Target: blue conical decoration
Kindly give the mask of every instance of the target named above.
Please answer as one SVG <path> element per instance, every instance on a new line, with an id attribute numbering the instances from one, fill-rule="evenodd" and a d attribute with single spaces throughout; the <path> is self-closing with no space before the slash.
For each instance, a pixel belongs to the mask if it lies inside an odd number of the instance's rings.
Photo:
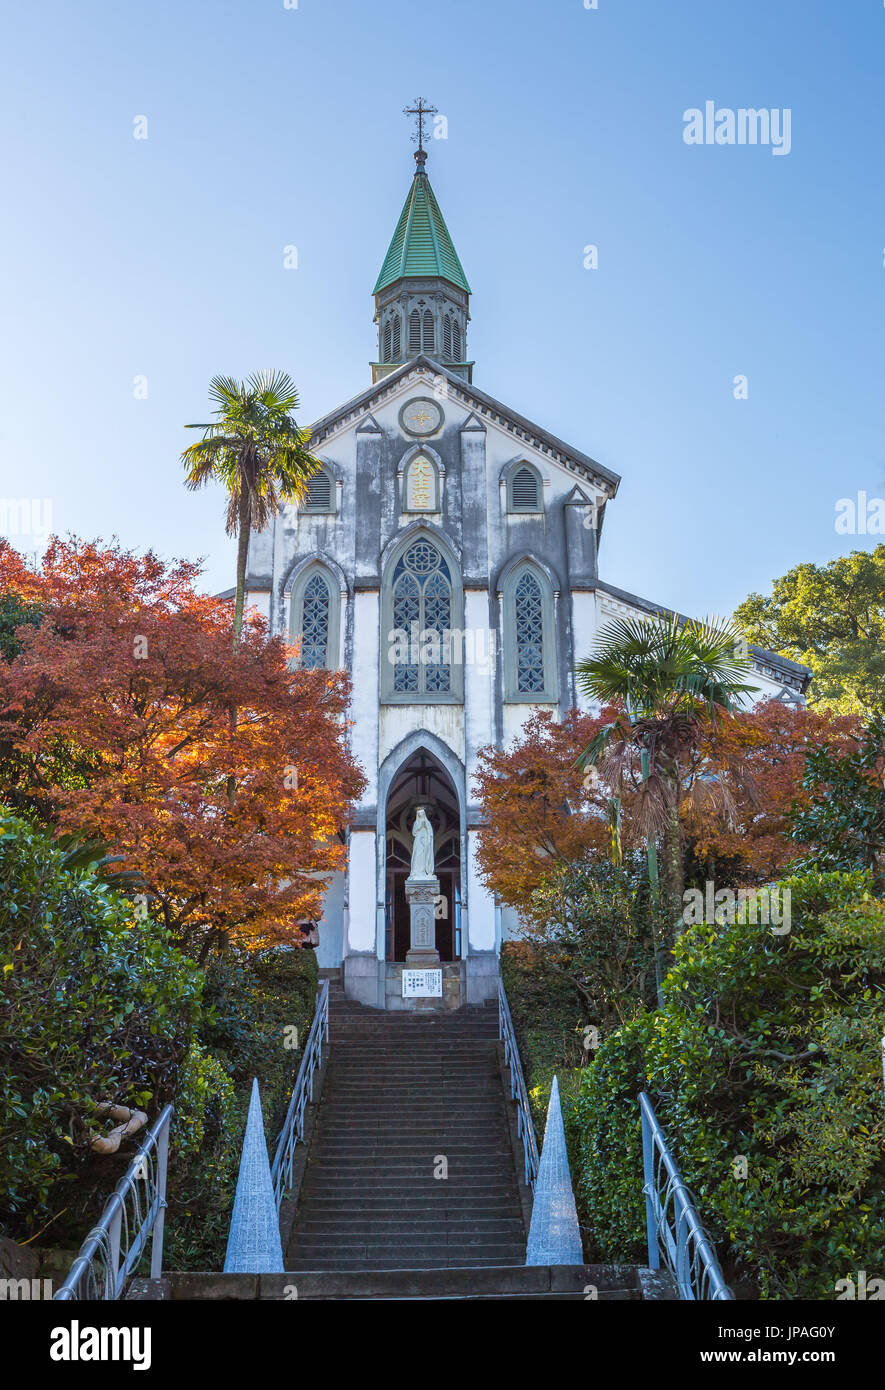
<path id="1" fill-rule="evenodd" d="M 526 1256 L 527 1266 L 582 1265 L 584 1261 L 576 1207 L 571 1183 L 557 1077 L 553 1076 L 543 1144 L 535 1187 L 533 1207 Z"/>
<path id="2" fill-rule="evenodd" d="M 265 1137 L 258 1083 L 254 1078 L 223 1272 L 260 1273 L 284 1273 L 284 1266 L 278 1219 Z"/>

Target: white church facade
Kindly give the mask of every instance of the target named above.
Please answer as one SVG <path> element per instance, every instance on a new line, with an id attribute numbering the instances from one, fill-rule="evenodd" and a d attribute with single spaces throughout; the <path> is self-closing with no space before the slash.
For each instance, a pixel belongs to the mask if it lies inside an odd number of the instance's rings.
<path id="1" fill-rule="evenodd" d="M 574 665 L 591 651 L 597 630 L 615 615 L 670 611 L 610 586 L 599 577 L 598 556 L 608 505 L 618 492 L 619 476 L 474 385 L 467 344 L 471 292 L 425 170 L 426 153 L 419 147 L 415 175 L 374 291 L 379 344 L 370 386 L 311 426 L 311 449 L 321 462 L 303 506 L 286 506 L 267 530 L 250 536 L 247 599 L 267 615 L 272 631 L 300 641 L 303 664 L 345 669 L 352 676 L 352 748 L 368 779 L 348 835 L 347 869 L 328 885 L 318 947 L 320 967 L 341 967 L 347 994 L 375 1007 L 404 1007 L 402 973 L 409 942 L 409 910 L 405 895 L 416 807 L 425 806 L 432 824 L 439 891 L 435 933 L 449 1004 L 481 1002 L 495 993 L 500 948 L 515 923 L 480 880 L 476 861 L 481 815 L 472 791 L 481 747 L 509 744 L 536 708 L 560 714 L 580 703 Z M 759 694 L 800 702 L 809 673 L 779 656 L 753 650 Z"/>

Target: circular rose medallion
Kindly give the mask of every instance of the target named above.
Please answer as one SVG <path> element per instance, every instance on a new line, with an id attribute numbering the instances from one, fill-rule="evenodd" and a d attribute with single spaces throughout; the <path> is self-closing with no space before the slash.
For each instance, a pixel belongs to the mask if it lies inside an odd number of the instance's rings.
<path id="1" fill-rule="evenodd" d="M 399 416 L 401 428 L 410 435 L 421 437 L 431 435 L 441 428 L 444 418 L 441 407 L 432 398 L 415 398 L 406 403 L 402 408 Z"/>

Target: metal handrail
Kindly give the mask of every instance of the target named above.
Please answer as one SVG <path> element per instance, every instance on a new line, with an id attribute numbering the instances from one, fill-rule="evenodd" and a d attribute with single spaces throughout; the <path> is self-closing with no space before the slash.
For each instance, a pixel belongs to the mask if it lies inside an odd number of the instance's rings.
<path id="1" fill-rule="evenodd" d="M 511 1098 L 516 1102 L 518 1133 L 523 1142 L 525 1183 L 534 1191 L 539 1164 L 537 1143 L 528 1095 L 525 1083 L 509 1006 L 503 983 L 499 978 L 498 991 L 499 1038 L 503 1041 L 505 1058 L 510 1070 Z"/>
<path id="2" fill-rule="evenodd" d="M 279 1213 L 284 1194 L 292 1187 L 294 1154 L 297 1144 L 304 1140 L 304 1128 L 307 1105 L 313 1101 L 313 1088 L 314 1074 L 323 1061 L 323 1043 L 329 1039 L 329 984 L 327 979 L 321 985 L 317 993 L 314 1017 L 310 1028 L 284 1123 L 279 1136 L 271 1169 L 277 1213 Z"/>
<path id="3" fill-rule="evenodd" d="M 674 1278 L 681 1300 L 732 1300 L 735 1296 L 724 1279 L 713 1244 L 702 1225 L 691 1194 L 683 1180 L 647 1093 L 642 1092 L 639 1097 L 641 1115 L 644 1180 L 643 1192 L 646 1199 L 647 1230 L 649 1266 L 653 1271 L 661 1268 L 661 1257 Z"/>
<path id="4" fill-rule="evenodd" d="M 105 1206 L 98 1223 L 87 1235 L 64 1283 L 54 1296 L 54 1300 L 115 1300 L 120 1298 L 127 1281 L 137 1266 L 149 1239 L 151 1243 L 150 1278 L 161 1278 L 169 1136 L 173 1106 L 169 1103 L 149 1131 Z"/>

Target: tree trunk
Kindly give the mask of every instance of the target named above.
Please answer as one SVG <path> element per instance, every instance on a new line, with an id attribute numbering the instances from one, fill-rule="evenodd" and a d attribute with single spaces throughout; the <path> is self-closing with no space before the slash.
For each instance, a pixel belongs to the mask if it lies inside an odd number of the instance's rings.
<path id="1" fill-rule="evenodd" d="M 657 1003 L 660 1009 L 664 1005 L 662 985 L 666 973 L 665 960 L 666 943 L 660 941 L 658 928 L 655 924 L 660 900 L 657 846 L 653 836 L 649 836 L 647 847 L 647 862 L 650 891 L 650 909 Z M 643 782 L 647 783 L 650 773 L 650 756 L 648 747 L 646 742 L 641 749 L 641 771 Z"/>
<path id="2" fill-rule="evenodd" d="M 235 651 L 239 645 L 244 609 L 246 569 L 251 526 L 251 507 L 248 491 L 242 486 L 239 510 L 238 545 L 236 579 L 236 590 L 233 631 L 233 646 Z"/>
<path id="3" fill-rule="evenodd" d="M 667 807 L 664 829 L 664 858 L 665 900 L 672 928 L 672 935 L 674 940 L 680 935 L 683 929 L 682 915 L 684 908 L 684 872 L 681 828 L 678 804 L 672 804 Z"/>
<path id="4" fill-rule="evenodd" d="M 244 608 L 246 569 L 251 526 L 251 503 L 248 491 L 241 482 L 241 491 L 239 516 L 236 592 L 233 631 L 233 650 L 237 651 L 240 639 Z M 232 773 L 227 780 L 227 791 L 229 803 L 233 809 L 236 793 L 236 778 Z M 231 705 L 229 712 L 231 735 L 235 732 L 237 723 L 237 705 Z"/>

